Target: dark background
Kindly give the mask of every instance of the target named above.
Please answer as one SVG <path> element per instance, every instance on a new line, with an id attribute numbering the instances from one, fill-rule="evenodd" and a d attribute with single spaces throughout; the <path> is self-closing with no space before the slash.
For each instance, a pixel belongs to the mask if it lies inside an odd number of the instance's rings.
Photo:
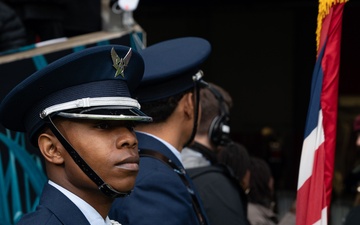
<path id="1" fill-rule="evenodd" d="M 135 21 L 147 32 L 147 46 L 167 39 L 185 36 L 197 36 L 205 38 L 212 44 L 212 53 L 209 59 L 204 65 L 205 79 L 218 84 L 228 90 L 234 99 L 234 106 L 231 112 L 231 128 L 233 138 L 244 144 L 253 155 L 261 155 L 264 150 L 263 139 L 260 135 L 261 129 L 266 126 L 273 128 L 282 144 L 278 186 L 287 189 L 296 190 L 297 177 L 310 92 L 311 79 L 316 57 L 316 33 L 318 6 L 318 1 L 232 1 L 228 0 L 218 1 L 168 1 L 140 0 L 138 7 L 134 13 Z M 339 89 L 339 100 L 345 99 L 345 106 L 339 105 L 339 127 L 346 130 L 347 134 L 338 134 L 342 139 L 338 144 L 337 151 L 341 151 L 343 160 L 348 157 L 347 151 L 351 144 L 346 144 L 351 135 L 351 126 L 353 118 L 360 111 L 358 106 L 359 82 L 358 54 L 359 46 L 359 1 L 350 0 L 345 7 L 343 19 L 343 27 Z M 340 168 L 345 177 L 350 168 Z M 345 161 L 337 164 L 344 165 Z"/>

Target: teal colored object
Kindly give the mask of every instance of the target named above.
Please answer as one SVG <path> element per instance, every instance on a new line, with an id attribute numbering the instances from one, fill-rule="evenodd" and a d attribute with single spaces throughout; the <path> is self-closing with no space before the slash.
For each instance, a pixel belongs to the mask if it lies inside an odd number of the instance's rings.
<path id="1" fill-rule="evenodd" d="M 141 32 L 135 32 L 130 35 L 130 46 L 134 49 L 140 52 L 146 47 L 144 43 L 143 33 Z"/>
<path id="2" fill-rule="evenodd" d="M 0 149 L 0 221 L 10 225 L 16 223 L 21 217 L 23 215 L 29 212 L 34 211 L 37 205 L 44 185 L 47 181 L 47 178 L 43 169 L 40 158 L 38 156 L 30 154 L 25 147 L 25 138 L 24 134 L 19 132 L 13 133 L 6 129 L 6 134 L 0 132 L 0 143 L 5 147 Z"/>
<path id="3" fill-rule="evenodd" d="M 39 55 L 32 57 L 33 61 L 34 64 L 37 69 L 38 70 L 44 67 L 48 64 L 44 56 L 45 55 Z"/>

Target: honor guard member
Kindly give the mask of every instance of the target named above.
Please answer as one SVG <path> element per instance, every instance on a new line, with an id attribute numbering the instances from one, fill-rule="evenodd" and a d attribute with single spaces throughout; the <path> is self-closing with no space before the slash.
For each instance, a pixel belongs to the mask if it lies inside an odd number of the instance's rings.
<path id="1" fill-rule="evenodd" d="M 130 96 L 142 78 L 144 69 L 144 63 L 140 54 L 123 45 L 93 47 L 65 56 L 33 74 L 15 87 L 3 100 L 0 106 L 0 120 L 3 126 L 14 131 L 26 132 L 32 144 L 38 147 L 44 158 L 46 170 L 49 181 L 44 187 L 39 204 L 34 212 L 24 215 L 17 224 L 84 225 L 106 225 L 118 223 L 109 219 L 108 215 L 111 205 L 115 198 L 129 196 L 134 186 L 139 164 L 138 143 L 133 127 L 135 122 L 150 121 L 152 119 L 140 111 L 140 103 Z"/>
<path id="2" fill-rule="evenodd" d="M 148 124 L 140 124 L 135 127 L 137 137 L 139 142 L 140 168 L 133 194 L 125 199 L 118 199 L 114 202 L 109 215 L 124 225 L 131 224 L 152 225 L 156 224 L 191 225 L 208 224 L 205 212 L 198 194 L 194 187 L 192 182 L 186 173 L 182 164 L 180 154 L 181 150 L 192 141 L 196 132 L 199 112 L 199 89 L 203 84 L 200 66 L 208 57 L 211 51 L 211 46 L 209 42 L 201 38 L 195 37 L 184 37 L 164 41 L 145 48 L 139 53 L 143 56 L 145 63 L 144 77 L 139 87 L 136 95 L 145 113 L 153 118 L 153 122 Z"/>

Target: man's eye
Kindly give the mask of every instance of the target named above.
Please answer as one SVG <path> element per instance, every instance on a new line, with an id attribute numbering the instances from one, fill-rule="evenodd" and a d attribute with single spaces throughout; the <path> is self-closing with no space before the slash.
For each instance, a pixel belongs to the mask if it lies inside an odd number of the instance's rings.
<path id="1" fill-rule="evenodd" d="M 111 126 L 107 123 L 100 123 L 95 125 L 97 126 L 96 127 L 100 129 L 107 129 Z"/>
<path id="2" fill-rule="evenodd" d="M 101 129 L 110 129 L 114 128 L 123 127 L 129 129 L 130 131 L 134 131 L 135 123 L 132 121 L 123 121 L 113 122 L 103 121 L 105 122 L 101 122 L 94 124 L 96 128 Z"/>
<path id="3" fill-rule="evenodd" d="M 128 126 L 128 129 L 133 132 L 134 130 L 134 126 Z"/>
<path id="4" fill-rule="evenodd" d="M 132 122 L 128 122 L 127 127 L 130 131 L 134 131 L 134 128 L 136 124 L 134 123 L 136 122 L 130 121 Z"/>

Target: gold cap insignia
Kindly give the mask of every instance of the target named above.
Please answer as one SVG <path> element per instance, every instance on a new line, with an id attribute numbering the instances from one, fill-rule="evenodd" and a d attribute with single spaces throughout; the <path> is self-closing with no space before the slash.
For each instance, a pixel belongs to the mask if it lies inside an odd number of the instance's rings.
<path id="1" fill-rule="evenodd" d="M 128 52 L 125 56 L 124 58 L 120 58 L 115 51 L 114 46 L 111 50 L 111 57 L 113 62 L 113 66 L 116 70 L 115 76 L 116 78 L 119 74 L 120 75 L 123 77 L 124 77 L 124 72 L 125 68 L 128 64 L 130 60 L 132 53 L 131 47 Z"/>

